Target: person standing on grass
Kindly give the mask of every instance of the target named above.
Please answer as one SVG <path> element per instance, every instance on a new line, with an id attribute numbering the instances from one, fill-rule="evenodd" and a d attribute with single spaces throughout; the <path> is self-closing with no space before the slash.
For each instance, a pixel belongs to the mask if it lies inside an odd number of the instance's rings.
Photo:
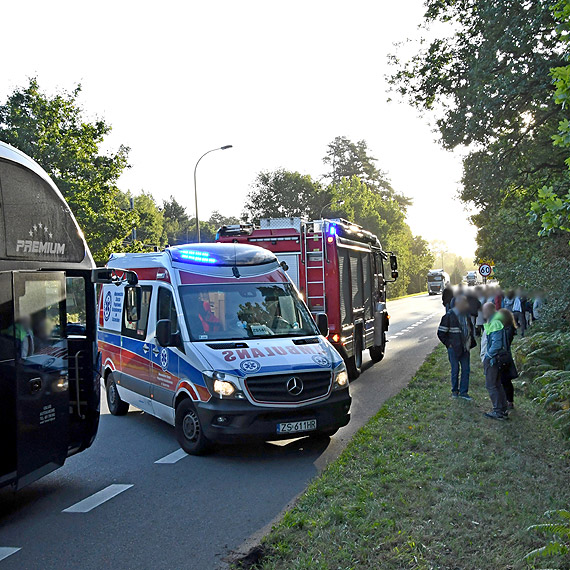
<path id="1" fill-rule="evenodd" d="M 442 293 L 442 303 L 444 306 L 446 312 L 450 309 L 450 305 L 451 301 L 452 300 L 454 295 L 453 290 L 450 284 L 448 283 L 447 283 L 444 288 L 443 292 Z"/>
<path id="2" fill-rule="evenodd" d="M 478 296 L 480 293 L 476 287 L 475 290 L 468 290 L 467 295 L 469 306 L 469 312 L 473 328 L 476 332 L 475 326 L 478 315 L 478 313 L 481 308 L 481 303 L 479 300 Z"/>
<path id="3" fill-rule="evenodd" d="M 469 303 L 465 295 L 457 295 L 455 299 L 454 307 L 447 312 L 442 318 L 437 333 L 439 340 L 447 347 L 451 370 L 451 391 L 454 398 L 460 397 L 467 400 L 473 399 L 469 396 L 470 358 L 470 351 L 476 344 L 473 325 L 469 314 L 470 310 Z"/>
<path id="4" fill-rule="evenodd" d="M 539 321 L 542 315 L 542 311 L 544 303 L 544 296 L 543 292 L 539 291 L 535 294 L 534 301 L 532 307 L 533 321 Z"/>
<path id="5" fill-rule="evenodd" d="M 519 376 L 513 361 L 511 365 L 502 369 L 500 374 L 501 378 L 501 382 L 507 399 L 507 409 L 514 409 L 514 387 L 511 381 Z M 512 313 L 506 309 L 502 309 L 499 311 L 501 322 L 503 323 L 507 348 L 510 354 L 511 352 L 511 345 L 515 335 L 517 334 L 517 325 L 514 317 Z"/>
<path id="6" fill-rule="evenodd" d="M 499 360 L 499 356 L 507 350 L 506 343 L 506 337 L 503 324 L 500 317 L 500 313 L 496 311 L 496 307 L 490 303 L 486 303 L 483 308 L 484 317 L 488 321 L 484 326 L 486 337 L 486 344 L 483 362 L 485 377 L 485 384 L 491 400 L 493 408 L 492 411 L 485 413 L 486 417 L 497 420 L 504 420 L 508 419 L 506 395 L 501 380 L 501 370 Z"/>
<path id="7" fill-rule="evenodd" d="M 484 323 L 489 321 L 494 315 L 497 311 L 494 300 L 485 302 L 482 307 L 483 319 Z M 487 334 L 483 323 L 483 329 L 481 337 L 480 354 L 480 358 L 482 363 L 484 363 L 487 347 Z M 485 310 L 485 306 L 487 307 Z"/>
<path id="8" fill-rule="evenodd" d="M 525 314 L 526 304 L 526 299 L 523 294 L 522 290 L 518 289 L 516 293 L 511 310 L 512 314 L 513 315 L 518 329 L 520 329 L 521 337 L 524 337 L 526 328 L 526 318 Z"/>
<path id="9" fill-rule="evenodd" d="M 502 304 L 505 296 L 504 295 L 503 291 L 498 287 L 495 292 L 494 302 L 497 312 L 501 307 L 502 309 Z"/>
<path id="10" fill-rule="evenodd" d="M 513 310 L 513 306 L 515 301 L 515 294 L 513 290 L 509 290 L 507 294 L 503 298 L 501 306 L 498 308 L 505 308 L 511 311 Z"/>

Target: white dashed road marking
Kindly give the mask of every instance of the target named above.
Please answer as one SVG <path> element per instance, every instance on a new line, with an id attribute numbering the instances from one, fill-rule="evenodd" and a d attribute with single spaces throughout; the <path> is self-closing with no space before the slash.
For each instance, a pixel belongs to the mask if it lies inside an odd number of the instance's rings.
<path id="1" fill-rule="evenodd" d="M 4 560 L 5 559 L 22 549 L 18 547 L 0 547 L 0 561 Z"/>
<path id="2" fill-rule="evenodd" d="M 113 498 L 119 494 L 134 486 L 131 484 L 112 484 L 100 491 L 62 511 L 62 512 L 79 513 L 86 513 L 90 511 Z"/>
<path id="3" fill-rule="evenodd" d="M 177 462 L 185 457 L 188 457 L 188 454 L 181 449 L 179 449 L 174 452 L 167 455 L 159 460 L 155 461 L 155 464 L 173 464 Z"/>

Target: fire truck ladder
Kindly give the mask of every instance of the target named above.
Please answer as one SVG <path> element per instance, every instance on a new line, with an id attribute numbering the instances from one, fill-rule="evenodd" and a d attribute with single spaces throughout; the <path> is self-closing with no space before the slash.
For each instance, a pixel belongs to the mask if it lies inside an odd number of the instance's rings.
<path id="1" fill-rule="evenodd" d="M 305 278 L 307 303 L 311 311 L 316 312 L 326 312 L 325 283 L 325 234 L 323 222 L 311 222 L 306 224 L 304 230 L 305 266 Z"/>

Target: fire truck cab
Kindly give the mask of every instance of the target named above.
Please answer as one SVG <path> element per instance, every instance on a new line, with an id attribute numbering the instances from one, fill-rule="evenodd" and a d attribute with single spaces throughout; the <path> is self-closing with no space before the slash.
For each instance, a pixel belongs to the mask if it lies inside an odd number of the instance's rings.
<path id="1" fill-rule="evenodd" d="M 210 243 L 171 247 L 162 252 L 137 254 L 113 254 L 107 265 L 119 278 L 122 271 L 131 271 L 138 276 L 138 290 L 122 282 L 102 286 L 99 305 L 99 347 L 101 351 L 108 406 L 113 415 L 124 415 L 132 405 L 173 425 L 180 445 L 187 453 L 201 454 L 215 442 L 238 442 L 253 438 L 272 440 L 307 435 L 331 435 L 349 422 L 350 397 L 348 377 L 343 359 L 321 333 L 306 306 L 273 253 L 252 245 Z M 130 295 L 141 301 L 129 302 Z"/>
<path id="2" fill-rule="evenodd" d="M 260 227 L 249 224 L 224 226 L 218 230 L 217 241 L 224 243 L 254 244 L 271 250 L 285 266 L 290 278 L 304 297 L 312 313 L 318 318 L 328 317 L 329 340 L 345 360 L 350 378 L 355 379 L 360 373 L 364 350 L 368 348 L 372 362 L 379 362 L 384 357 L 389 319 L 386 303 L 386 284 L 398 277 L 397 258 L 393 253 L 384 251 L 377 237 L 360 226 L 343 219 L 325 219 L 314 221 L 307 221 L 299 218 L 260 219 Z M 388 259 L 390 263 L 391 279 L 385 279 L 384 264 Z"/>

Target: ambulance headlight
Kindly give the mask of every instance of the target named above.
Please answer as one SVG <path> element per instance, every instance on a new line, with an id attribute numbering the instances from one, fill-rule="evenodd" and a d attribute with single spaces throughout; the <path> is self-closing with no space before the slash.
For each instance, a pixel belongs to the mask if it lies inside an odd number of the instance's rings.
<path id="1" fill-rule="evenodd" d="M 222 380 L 214 380 L 213 388 L 215 393 L 223 397 L 229 397 L 234 394 L 236 390 L 235 386 L 230 382 Z"/>
<path id="2" fill-rule="evenodd" d="M 217 371 L 203 371 L 203 375 L 210 393 L 214 396 L 220 398 L 245 399 L 245 396 L 240 388 L 239 377 Z"/>
<path id="3" fill-rule="evenodd" d="M 348 388 L 349 384 L 349 380 L 347 371 L 343 362 L 341 365 L 334 370 L 334 382 L 333 389 L 341 389 Z"/>

